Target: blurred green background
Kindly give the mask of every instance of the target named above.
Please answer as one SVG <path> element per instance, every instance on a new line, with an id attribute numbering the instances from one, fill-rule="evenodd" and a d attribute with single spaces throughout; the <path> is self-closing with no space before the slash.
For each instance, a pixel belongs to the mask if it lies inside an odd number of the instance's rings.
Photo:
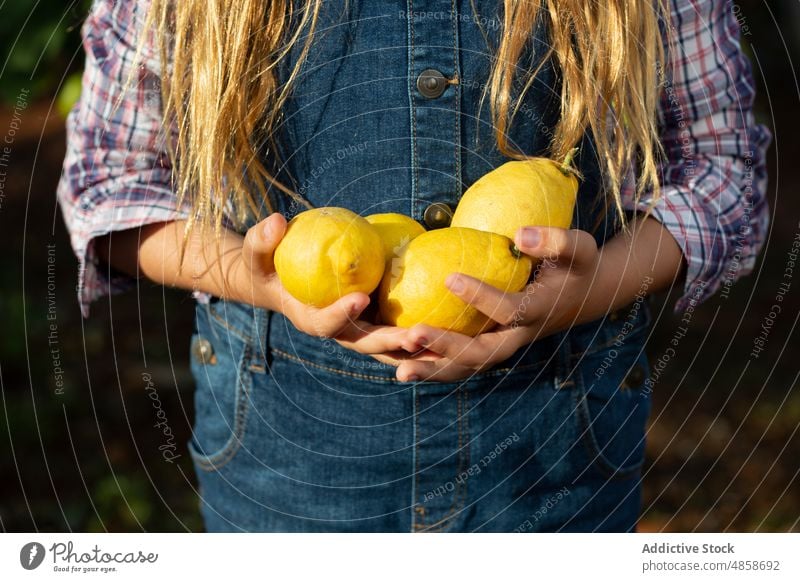
<path id="1" fill-rule="evenodd" d="M 201 531 L 192 467 L 185 449 L 192 422 L 192 381 L 188 371 L 188 344 L 192 326 L 193 300 L 184 293 L 166 290 L 144 282 L 133 292 L 94 304 L 91 319 L 82 320 L 75 298 L 76 264 L 54 195 L 64 153 L 64 115 L 79 94 L 82 60 L 78 31 L 89 2 L 0 2 L 0 134 L 6 134 L 19 96 L 27 103 L 15 133 L 0 203 L 0 230 L 3 234 L 0 286 L 0 414 L 0 529 L 7 531 Z M 800 187 L 798 92 L 795 63 L 800 62 L 800 4 L 795 0 L 729 2 L 738 15 L 759 84 L 758 116 L 776 135 L 769 158 L 772 221 L 769 239 L 755 273 L 735 286 L 729 298 L 714 297 L 695 313 L 687 336 L 656 386 L 648 446 L 642 531 L 800 531 L 800 392 L 796 391 L 800 347 L 795 327 L 800 307 L 800 281 L 791 286 L 763 354 L 747 362 L 753 341 L 773 301 L 800 218 Z M 681 320 L 670 312 L 675 297 L 656 297 L 651 304 L 657 321 L 647 350 L 653 360 L 662 355 Z M 149 372 L 180 449 L 175 464 L 164 462 L 157 448 L 163 443 L 141 375 Z M 58 350 L 64 386 L 56 385 L 52 350 Z"/>

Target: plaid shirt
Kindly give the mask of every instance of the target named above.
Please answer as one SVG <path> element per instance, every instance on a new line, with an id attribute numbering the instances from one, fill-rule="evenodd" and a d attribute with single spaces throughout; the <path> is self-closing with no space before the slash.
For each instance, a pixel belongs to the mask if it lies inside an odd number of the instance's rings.
<path id="1" fill-rule="evenodd" d="M 771 134 L 753 120 L 754 85 L 749 64 L 739 46 L 739 28 L 730 2 L 707 0 L 671 0 L 671 17 L 675 35 L 659 110 L 661 138 L 668 158 L 663 168 L 662 195 L 651 211 L 681 246 L 688 268 L 684 291 L 676 306 L 677 311 L 702 300 L 752 270 L 768 226 L 765 157 Z M 188 208 L 179 209 L 171 185 L 171 163 L 166 153 L 159 84 L 159 63 L 153 54 L 146 54 L 127 92 L 122 95 L 134 61 L 144 2 L 96 0 L 83 29 L 86 58 L 82 97 L 67 119 L 68 145 L 58 196 L 79 264 L 79 299 L 85 316 L 92 300 L 128 288 L 133 281 L 99 264 L 93 240 L 110 232 L 187 217 Z M 623 203 L 627 210 L 645 210 L 651 205 L 649 196 L 634 204 L 634 182 L 630 176 L 623 188 Z"/>

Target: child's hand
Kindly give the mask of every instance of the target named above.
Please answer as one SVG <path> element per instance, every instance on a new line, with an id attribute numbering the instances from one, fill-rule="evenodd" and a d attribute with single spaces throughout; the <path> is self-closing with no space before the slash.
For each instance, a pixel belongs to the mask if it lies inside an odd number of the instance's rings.
<path id="1" fill-rule="evenodd" d="M 232 294 L 238 300 L 283 313 L 297 329 L 313 336 L 334 338 L 343 346 L 361 353 L 374 355 L 381 361 L 395 363 L 395 358 L 381 357 L 381 354 L 402 350 L 402 345 L 407 343 L 406 335 L 409 330 L 386 326 L 378 326 L 357 319 L 369 304 L 369 296 L 363 293 L 350 293 L 326 308 L 316 308 L 302 303 L 290 295 L 282 285 L 274 269 L 273 253 L 285 233 L 287 224 L 285 218 L 278 213 L 274 213 L 246 233 L 239 257 L 234 258 L 229 273 L 229 280 L 233 290 Z"/>
<path id="2" fill-rule="evenodd" d="M 507 359 L 522 346 L 573 325 L 599 317 L 607 312 L 616 298 L 597 282 L 600 275 L 600 253 L 592 236 L 584 231 L 553 228 L 524 228 L 517 235 L 516 244 L 521 251 L 534 257 L 545 257 L 536 270 L 535 279 L 521 293 L 507 294 L 478 280 L 461 274 L 449 275 L 446 284 L 451 291 L 500 324 L 492 331 L 473 337 L 420 324 L 409 330 L 406 350 L 423 354 L 425 358 L 411 358 L 399 364 L 397 376 L 400 381 L 452 381 L 465 378 Z M 431 359 L 431 353 L 439 355 L 440 359 Z"/>

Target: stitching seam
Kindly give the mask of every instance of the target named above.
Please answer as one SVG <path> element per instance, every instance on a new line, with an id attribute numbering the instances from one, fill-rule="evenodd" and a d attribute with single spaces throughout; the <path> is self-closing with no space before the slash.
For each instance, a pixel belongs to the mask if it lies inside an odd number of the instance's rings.
<path id="1" fill-rule="evenodd" d="M 398 381 L 391 377 L 363 374 L 339 369 L 310 361 L 290 353 L 284 351 L 278 348 L 273 347 L 269 349 L 274 354 L 298 363 L 330 372 L 343 375 L 354 378 L 389 383 L 397 383 Z"/>
<path id="2" fill-rule="evenodd" d="M 229 324 L 227 320 L 217 313 L 217 311 L 208 305 L 207 312 L 218 324 L 222 325 L 225 329 L 247 344 L 252 343 L 252 337 L 240 329 Z"/>
<path id="3" fill-rule="evenodd" d="M 194 459 L 201 468 L 206 471 L 219 470 L 231 461 L 241 446 L 244 437 L 248 415 L 251 377 L 246 369 L 250 359 L 250 347 L 246 346 L 240 366 L 235 405 L 235 412 L 233 432 L 223 448 L 218 452 L 207 456 L 198 451 L 190 451 Z"/>
<path id="4" fill-rule="evenodd" d="M 459 394 L 457 404 L 458 426 L 458 449 L 459 461 L 456 474 L 457 478 L 462 476 L 469 466 L 469 449 L 465 447 L 464 443 L 468 441 L 467 435 L 468 431 L 467 423 L 468 419 L 466 415 L 468 394 L 459 387 Z M 429 533 L 434 533 L 446 531 L 452 527 L 455 520 L 453 518 L 455 514 L 463 508 L 467 495 L 467 484 L 468 479 L 459 479 L 452 503 L 446 515 L 441 519 L 424 530 Z"/>
<path id="5" fill-rule="evenodd" d="M 416 216 L 416 205 L 418 197 L 418 148 L 416 132 L 416 110 L 414 88 L 415 81 L 414 76 L 415 72 L 414 67 L 414 15 L 413 0 L 408 0 L 408 12 L 409 16 L 408 21 L 408 27 L 409 49 L 408 55 L 409 61 L 409 86 L 408 84 L 409 96 L 412 150 L 411 169 L 412 184 L 411 195 L 411 217 Z"/>
<path id="6" fill-rule="evenodd" d="M 415 437 L 414 448 L 414 486 L 412 512 L 412 532 L 424 524 L 424 514 L 420 514 L 416 511 L 417 503 L 416 495 L 419 488 L 419 416 L 420 409 L 419 400 L 419 393 L 415 386 L 414 391 L 414 433 Z M 416 523 L 418 518 L 421 523 Z"/>
<path id="7" fill-rule="evenodd" d="M 594 424 L 589 413 L 587 397 L 582 380 L 578 380 L 581 388 L 575 392 L 576 402 L 581 431 L 579 437 L 584 443 L 591 464 L 595 466 L 600 472 L 610 479 L 617 480 L 629 479 L 639 472 L 644 462 L 644 458 L 629 467 L 615 467 L 602 452 L 593 428 Z"/>

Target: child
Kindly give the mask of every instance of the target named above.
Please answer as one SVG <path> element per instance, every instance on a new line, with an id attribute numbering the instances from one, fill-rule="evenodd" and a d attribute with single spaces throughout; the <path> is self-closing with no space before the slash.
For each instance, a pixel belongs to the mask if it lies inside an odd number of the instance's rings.
<path id="1" fill-rule="evenodd" d="M 81 267 L 80 301 L 84 309 L 104 293 L 121 291 L 137 276 L 196 292 L 198 300 L 191 363 L 196 382 L 194 434 L 189 446 L 196 467 L 206 528 L 215 531 L 633 531 L 640 507 L 640 474 L 650 402 L 644 346 L 649 320 L 645 296 L 678 283 L 685 289 L 677 310 L 712 295 L 738 258 L 738 276 L 751 270 L 766 229 L 764 153 L 770 134 L 752 121 L 753 80 L 739 45 L 737 22 L 726 3 L 710 0 L 655 2 L 560 0 L 546 3 L 476 0 L 419 3 L 228 0 L 194 2 L 96 0 L 84 30 L 87 56 L 83 95 L 68 120 L 69 147 L 58 195 Z M 560 159 L 577 144 L 582 180 L 572 229 L 523 227 L 514 241 L 524 253 L 547 259 L 524 292 L 509 296 L 465 276 L 450 274 L 447 288 L 499 322 L 498 328 L 473 338 L 420 325 L 408 330 L 376 325 L 361 318 L 370 297 L 354 293 L 321 310 L 303 306 L 284 291 L 273 270 L 272 255 L 290 217 L 307 206 L 343 206 L 362 214 L 399 211 L 433 228 L 445 226 L 465 187 L 509 158 L 542 155 Z"/>

